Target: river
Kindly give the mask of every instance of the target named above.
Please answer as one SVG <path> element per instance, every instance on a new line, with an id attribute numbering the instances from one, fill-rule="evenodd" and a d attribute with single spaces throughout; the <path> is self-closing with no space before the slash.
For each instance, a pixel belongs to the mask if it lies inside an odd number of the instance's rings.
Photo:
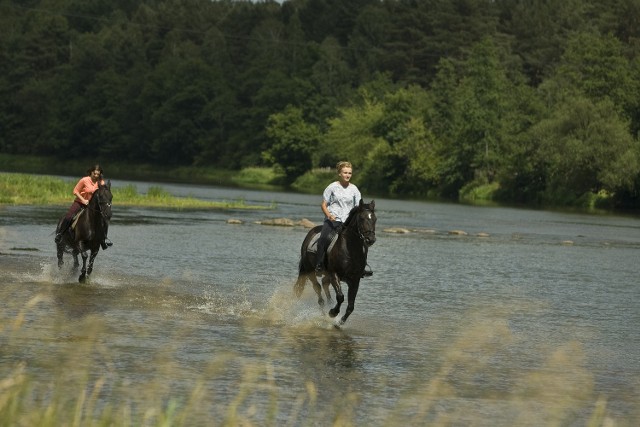
<path id="1" fill-rule="evenodd" d="M 53 401 L 76 408 L 79 390 L 86 390 L 85 418 L 112 412 L 114 419 L 139 425 L 158 425 L 164 414 L 176 414 L 175 425 L 371 425 L 467 425 L 486 426 L 541 425 L 638 425 L 640 421 L 640 291 L 638 280 L 640 253 L 640 218 L 611 215 L 591 215 L 537 210 L 376 199 L 377 240 L 368 253 L 374 276 L 362 280 L 353 314 L 341 329 L 320 312 L 310 283 L 299 301 L 292 290 L 305 228 L 264 226 L 256 222 L 274 218 L 321 220 L 318 196 L 201 186 L 160 184 L 171 194 L 213 200 L 241 200 L 271 208 L 263 211 L 227 210 L 174 210 L 119 207 L 115 198 L 110 234 L 114 247 L 99 253 L 90 282 L 80 285 L 68 261 L 60 271 L 56 265 L 53 234 L 60 207 L 0 207 L 0 294 L 4 306 L 0 320 L 0 382 L 24 372 L 34 381 L 25 399 L 42 408 Z M 113 181 L 114 187 L 134 184 L 142 194 L 154 183 Z M 393 228 L 406 229 L 406 233 L 389 232 Z"/>

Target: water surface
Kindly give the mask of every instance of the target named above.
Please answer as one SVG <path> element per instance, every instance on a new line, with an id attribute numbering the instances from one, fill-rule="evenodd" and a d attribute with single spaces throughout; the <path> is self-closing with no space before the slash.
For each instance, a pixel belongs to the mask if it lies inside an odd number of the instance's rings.
<path id="1" fill-rule="evenodd" d="M 90 283 L 80 285 L 69 263 L 57 270 L 52 233 L 61 208 L 43 207 L 0 207 L 0 292 L 5 308 L 0 316 L 0 378 L 10 375 L 21 361 L 42 386 L 41 398 L 52 384 L 76 396 L 78 384 L 103 384 L 97 398 L 97 407 L 125 405 L 135 414 L 156 401 L 184 407 L 197 398 L 191 423 L 228 419 L 230 406 L 245 420 L 256 424 L 331 425 L 338 416 L 357 425 L 524 425 L 586 425 L 592 417 L 625 425 L 638 425 L 640 380 L 640 293 L 637 282 L 640 241 L 640 220 L 634 217 L 574 214 L 517 209 L 376 199 L 379 238 L 368 254 L 374 277 L 362 280 L 354 312 L 341 330 L 319 310 L 310 284 L 300 301 L 292 296 L 300 247 L 307 230 L 300 226 L 287 228 L 259 225 L 258 220 L 282 217 L 320 221 L 319 196 L 194 186 L 161 184 L 172 194 L 215 200 L 241 200 L 274 208 L 268 211 L 183 211 L 118 207 L 116 199 L 110 234 L 115 246 L 99 254 Z M 393 226 L 410 230 L 405 234 L 384 232 Z M 142 193 L 154 183 L 134 183 Z M 244 221 L 240 226 L 226 223 L 231 218 Z M 449 234 L 451 230 L 464 230 L 468 235 Z M 114 186 L 131 184 L 114 181 Z"/>

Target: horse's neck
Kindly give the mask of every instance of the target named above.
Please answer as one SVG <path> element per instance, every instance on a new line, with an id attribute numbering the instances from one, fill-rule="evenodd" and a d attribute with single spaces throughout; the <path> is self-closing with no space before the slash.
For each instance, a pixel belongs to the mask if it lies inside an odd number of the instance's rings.
<path id="1" fill-rule="evenodd" d="M 356 252 L 360 252 L 363 247 L 366 249 L 364 243 L 360 237 L 356 219 L 354 218 L 345 228 L 342 234 L 344 239 L 346 243 L 347 249 L 352 250 Z"/>
<path id="2" fill-rule="evenodd" d="M 103 223 L 101 219 L 102 214 L 100 210 L 100 206 L 96 198 L 92 198 L 89 204 L 87 205 L 86 210 L 87 220 L 89 224 L 95 224 L 96 229 L 103 229 Z"/>

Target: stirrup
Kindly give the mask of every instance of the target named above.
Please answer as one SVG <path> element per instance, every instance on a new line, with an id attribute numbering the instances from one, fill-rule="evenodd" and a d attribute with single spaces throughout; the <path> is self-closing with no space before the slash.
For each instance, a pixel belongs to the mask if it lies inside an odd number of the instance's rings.
<path id="1" fill-rule="evenodd" d="M 363 278 L 366 277 L 371 277 L 373 275 L 373 271 L 371 270 L 366 270 L 366 268 L 363 272 L 361 277 Z"/>

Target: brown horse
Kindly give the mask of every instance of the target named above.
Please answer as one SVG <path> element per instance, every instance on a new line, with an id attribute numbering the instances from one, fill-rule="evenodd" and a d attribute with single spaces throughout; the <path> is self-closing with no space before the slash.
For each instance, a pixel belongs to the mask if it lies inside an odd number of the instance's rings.
<path id="1" fill-rule="evenodd" d="M 327 266 L 322 274 L 322 288 L 316 276 L 315 268 L 316 262 L 315 242 L 322 229 L 322 226 L 316 226 L 309 231 L 302 244 L 298 278 L 294 286 L 295 295 L 299 298 L 303 291 L 307 278 L 311 281 L 321 309 L 324 313 L 324 300 L 321 293 L 323 288 L 328 301 L 332 301 L 328 284 L 333 286 L 336 296 L 337 304 L 329 312 L 329 316 L 333 318 L 339 314 L 344 298 L 340 282 L 344 280 L 348 285 L 348 296 L 346 312 L 340 320 L 338 324 L 343 325 L 353 311 L 360 280 L 364 276 L 367 263 L 368 248 L 376 242 L 375 229 L 376 222 L 375 207 L 375 200 L 367 205 L 361 200 L 359 205 L 353 208 L 341 229 L 332 249 L 327 251 L 324 265 Z"/>
<path id="2" fill-rule="evenodd" d="M 82 255 L 83 263 L 79 282 L 84 283 L 92 271 L 94 261 L 100 249 L 100 245 L 105 239 L 112 214 L 112 194 L 110 190 L 111 185 L 110 181 L 104 185 L 100 184 L 77 221 L 75 228 L 69 227 L 63 236 L 60 242 L 56 244 L 57 248 L 58 267 L 60 268 L 64 265 L 63 256 L 64 252 L 70 252 L 74 259 L 74 269 L 79 266 L 78 254 Z M 64 215 L 58 223 L 56 231 L 58 231 L 63 221 Z M 87 267 L 87 257 L 89 262 Z"/>

